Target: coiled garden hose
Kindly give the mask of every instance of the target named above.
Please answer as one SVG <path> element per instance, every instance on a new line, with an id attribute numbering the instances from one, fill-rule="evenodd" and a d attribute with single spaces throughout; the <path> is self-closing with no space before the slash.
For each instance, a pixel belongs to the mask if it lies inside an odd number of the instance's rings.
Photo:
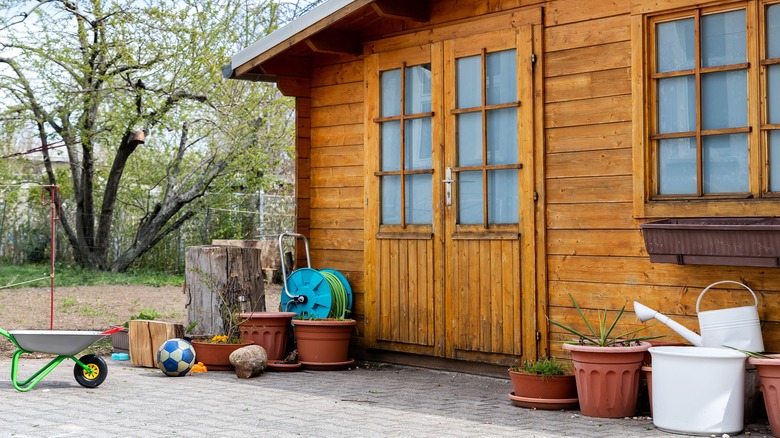
<path id="1" fill-rule="evenodd" d="M 334 318 L 344 318 L 346 315 L 348 298 L 346 289 L 337 276 L 329 272 L 320 271 L 320 274 L 324 277 L 331 289 L 332 301 L 329 317 Z"/>

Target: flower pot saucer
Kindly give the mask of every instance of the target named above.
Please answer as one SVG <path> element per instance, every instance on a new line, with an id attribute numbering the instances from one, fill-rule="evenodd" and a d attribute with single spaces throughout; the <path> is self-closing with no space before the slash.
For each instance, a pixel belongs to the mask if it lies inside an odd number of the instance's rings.
<path id="1" fill-rule="evenodd" d="M 266 370 L 270 371 L 281 372 L 286 372 L 299 371 L 303 368 L 300 362 L 292 363 L 285 363 L 281 361 L 277 361 L 275 362 L 268 362 L 266 365 Z"/>
<path id="2" fill-rule="evenodd" d="M 313 362 L 301 361 L 300 364 L 302 364 L 305 369 L 310 370 L 326 371 L 337 370 L 343 370 L 349 368 L 355 364 L 355 359 L 350 359 L 343 362 Z"/>
<path id="3" fill-rule="evenodd" d="M 526 397 L 522 397 L 514 395 L 514 392 L 510 392 L 508 395 L 513 404 L 520 407 L 544 410 L 566 410 L 577 409 L 578 405 L 578 398 L 554 399 L 545 399 Z"/>

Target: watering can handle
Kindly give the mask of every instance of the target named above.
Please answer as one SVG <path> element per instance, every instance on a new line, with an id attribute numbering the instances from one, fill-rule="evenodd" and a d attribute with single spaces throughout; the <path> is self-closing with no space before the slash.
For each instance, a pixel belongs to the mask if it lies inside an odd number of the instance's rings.
<path id="1" fill-rule="evenodd" d="M 734 284 L 739 285 L 747 289 L 753 296 L 755 302 L 755 306 L 758 307 L 758 300 L 756 295 L 754 291 L 746 285 L 735 281 L 727 280 L 722 280 L 724 281 L 719 281 L 711 284 L 704 289 L 699 296 L 697 300 L 696 307 L 696 313 L 699 314 L 699 308 L 701 300 L 704 294 L 712 287 L 721 284 L 726 283 L 730 283 Z"/>

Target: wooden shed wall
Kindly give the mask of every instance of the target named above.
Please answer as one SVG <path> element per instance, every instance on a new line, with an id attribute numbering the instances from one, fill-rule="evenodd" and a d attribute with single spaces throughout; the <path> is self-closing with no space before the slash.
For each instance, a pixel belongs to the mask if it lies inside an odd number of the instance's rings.
<path id="1" fill-rule="evenodd" d="M 583 328 L 567 294 L 571 293 L 583 308 L 616 310 L 625 304 L 629 312 L 635 299 L 668 315 L 692 329 L 698 329 L 694 305 L 700 291 L 714 281 L 726 279 L 746 282 L 759 294 L 766 346 L 769 351 L 780 351 L 780 269 L 690 266 L 649 263 L 638 224 L 648 219 L 633 217 L 631 2 L 623 0 L 475 1 L 431 1 L 430 7 L 432 23 L 443 24 L 468 17 L 537 4 L 544 4 L 544 52 L 540 57 L 544 71 L 544 104 L 545 174 L 541 191 L 546 215 L 546 261 L 547 271 L 546 298 L 550 318 Z M 364 272 L 374 267 L 364 265 L 364 177 L 364 69 L 362 57 L 326 55 L 313 58 L 310 97 L 298 98 L 298 229 L 309 236 L 314 267 L 330 267 L 346 273 L 355 293 L 353 315 L 358 321 L 358 338 L 364 332 L 365 296 Z M 550 345 L 541 345 L 539 353 L 565 357 L 559 341 L 568 337 L 557 329 L 550 329 Z M 745 304 L 746 295 L 733 293 L 713 294 L 712 300 L 722 307 Z M 682 340 L 664 326 L 656 323 L 649 332 L 666 336 L 668 340 Z M 404 32 L 397 26 L 379 26 L 377 32 Z M 640 325 L 630 312 L 623 319 L 635 327 Z"/>

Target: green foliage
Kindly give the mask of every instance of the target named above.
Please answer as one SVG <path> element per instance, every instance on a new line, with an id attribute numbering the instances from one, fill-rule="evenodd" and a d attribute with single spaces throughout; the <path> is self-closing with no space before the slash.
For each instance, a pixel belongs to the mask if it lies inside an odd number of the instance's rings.
<path id="1" fill-rule="evenodd" d="M 166 286 L 182 286 L 184 281 L 183 276 L 151 271 L 139 271 L 123 273 L 117 273 L 91 270 L 73 266 L 63 265 L 55 265 L 55 284 L 59 287 L 105 285 L 125 285 Z M 45 287 L 49 285 L 49 277 L 50 269 L 49 265 L 34 264 L 18 265 L 0 265 L 0 288 L 23 281 L 40 278 L 39 282 L 10 287 L 12 288 L 25 287 Z"/>
<path id="2" fill-rule="evenodd" d="M 588 330 L 588 334 L 582 332 L 562 323 L 547 318 L 550 323 L 557 326 L 578 337 L 578 340 L 573 342 L 585 345 L 591 345 L 605 347 L 633 345 L 641 341 L 658 338 L 661 336 L 651 336 L 637 337 L 636 334 L 648 328 L 648 326 L 614 335 L 613 333 L 620 319 L 624 313 L 625 305 L 620 309 L 612 322 L 608 324 L 607 317 L 607 310 L 597 311 L 598 324 L 597 325 L 598 331 L 594 329 L 590 322 L 570 292 L 568 295 Z"/>
<path id="3" fill-rule="evenodd" d="M 558 362 L 555 357 L 549 358 L 545 357 L 535 361 L 528 360 L 522 361 L 522 364 L 510 368 L 510 370 L 527 374 L 540 375 L 543 380 L 549 379 L 550 377 L 557 376 L 566 375 L 571 373 L 571 367 L 568 363 Z"/>

